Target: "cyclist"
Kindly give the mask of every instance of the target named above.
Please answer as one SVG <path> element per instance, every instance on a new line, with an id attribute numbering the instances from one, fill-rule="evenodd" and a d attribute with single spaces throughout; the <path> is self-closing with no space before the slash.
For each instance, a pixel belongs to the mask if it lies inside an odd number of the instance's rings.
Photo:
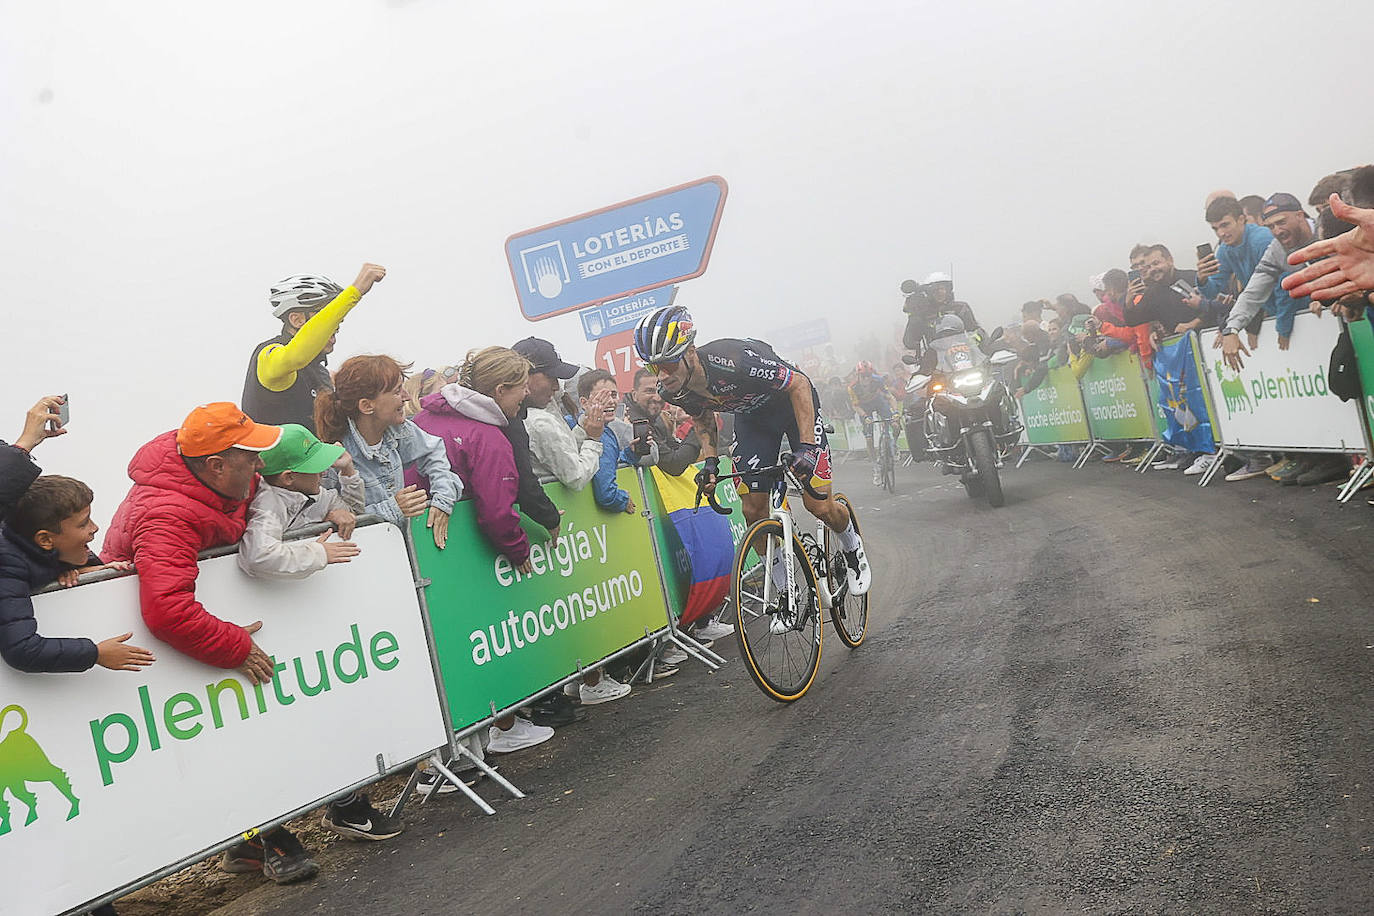
<path id="1" fill-rule="evenodd" d="M 874 486 L 881 486 L 883 482 L 880 462 L 876 453 L 873 416 L 875 412 L 882 421 L 888 421 L 896 416 L 897 411 L 884 379 L 876 372 L 872 362 L 865 360 L 858 363 L 855 370 L 855 379 L 848 387 L 849 398 L 854 411 L 862 423 L 869 457 L 874 465 Z"/>
<path id="2" fill-rule="evenodd" d="M 831 462 L 818 395 L 810 379 L 760 340 L 725 338 L 695 347 L 696 332 L 690 313 L 682 306 L 665 306 L 646 315 L 635 328 L 635 349 L 648 370 L 659 378 L 659 392 L 665 401 L 683 408 L 691 418 L 701 443 L 703 468 L 696 477 L 699 488 L 713 489 L 719 469 L 719 439 L 715 416 L 718 411 L 735 414 L 735 460 L 744 468 L 740 483 L 743 514 L 749 525 L 768 516 L 769 482 L 749 470 L 775 464 L 785 435 L 792 454 L 792 468 L 803 485 L 802 499 L 806 508 L 836 533 L 847 565 L 848 591 L 857 596 L 868 593 L 872 576 L 861 539 L 846 508 L 834 499 L 831 490 Z"/>

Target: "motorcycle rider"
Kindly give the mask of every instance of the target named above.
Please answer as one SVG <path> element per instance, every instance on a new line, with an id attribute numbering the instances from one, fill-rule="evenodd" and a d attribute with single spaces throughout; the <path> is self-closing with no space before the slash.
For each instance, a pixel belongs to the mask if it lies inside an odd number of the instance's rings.
<path id="1" fill-rule="evenodd" d="M 869 457 L 873 463 L 874 486 L 882 486 L 881 470 L 875 448 L 874 423 L 872 417 L 876 413 L 881 420 L 892 420 L 896 414 L 895 405 L 883 379 L 876 371 L 871 361 L 863 360 L 855 368 L 855 380 L 847 387 L 849 398 L 855 414 L 862 424 Z"/>
<path id="2" fill-rule="evenodd" d="M 922 351 L 934 332 L 936 323 L 943 315 L 956 314 L 978 343 L 981 339 L 980 326 L 968 303 L 954 298 L 952 277 L 942 272 L 935 272 L 926 276 L 919 286 L 912 280 L 902 281 L 901 290 L 906 296 L 903 310 L 909 315 L 902 343 L 908 350 Z"/>

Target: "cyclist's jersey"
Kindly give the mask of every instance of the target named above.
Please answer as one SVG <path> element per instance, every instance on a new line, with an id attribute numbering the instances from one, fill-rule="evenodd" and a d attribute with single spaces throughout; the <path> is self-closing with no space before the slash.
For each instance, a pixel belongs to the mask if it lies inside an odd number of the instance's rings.
<path id="1" fill-rule="evenodd" d="M 881 377 L 875 373 L 866 380 L 870 384 L 866 387 L 860 384 L 865 379 L 858 379 L 848 387 L 848 391 L 851 403 L 856 412 L 866 417 L 876 412 L 883 417 L 889 417 L 895 413 L 895 406 Z"/>
<path id="2" fill-rule="evenodd" d="M 753 339 L 722 338 L 696 348 L 709 395 L 705 397 L 686 389 L 671 397 L 660 388 L 660 394 L 667 402 L 683 408 L 690 415 L 698 415 L 704 409 L 725 413 L 751 414 L 778 409 L 791 413 L 793 408 L 786 389 L 799 369 L 777 356 L 769 344 Z"/>

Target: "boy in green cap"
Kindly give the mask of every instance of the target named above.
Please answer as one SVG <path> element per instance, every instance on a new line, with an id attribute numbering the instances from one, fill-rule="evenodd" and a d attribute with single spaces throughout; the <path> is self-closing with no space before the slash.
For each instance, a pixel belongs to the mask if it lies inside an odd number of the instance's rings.
<path id="1" fill-rule="evenodd" d="M 295 424 L 284 424 L 279 444 L 261 453 L 264 486 L 260 488 L 249 509 L 247 526 L 238 555 L 240 567 L 251 576 L 269 578 L 303 578 L 333 563 L 346 563 L 361 550 L 349 540 L 363 503 L 363 482 L 346 450 L 340 446 L 323 443 L 305 428 Z M 313 539 L 285 540 L 285 536 L 295 528 L 327 522 L 336 526 L 341 540 L 331 540 L 333 531 Z M 322 476 L 332 467 L 337 469 L 340 491 L 322 488 Z"/>

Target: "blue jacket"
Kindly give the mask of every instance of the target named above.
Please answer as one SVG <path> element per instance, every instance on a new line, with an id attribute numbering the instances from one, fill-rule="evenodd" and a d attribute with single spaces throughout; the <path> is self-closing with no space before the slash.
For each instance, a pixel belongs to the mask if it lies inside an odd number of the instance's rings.
<path id="1" fill-rule="evenodd" d="M 1213 299 L 1223 294 L 1234 294 L 1245 288 L 1258 264 L 1274 237 L 1269 229 L 1247 223 L 1241 244 L 1237 246 L 1219 245 L 1216 254 L 1221 270 L 1199 287 L 1204 296 Z M 1291 337 L 1294 319 L 1299 310 L 1306 308 L 1307 300 L 1296 303 L 1280 285 L 1276 285 L 1273 291 L 1263 305 L 1264 312 L 1276 316 L 1276 331 L 1280 337 Z M 1224 326 L 1226 314 L 1222 311 L 1219 324 Z"/>
<path id="2" fill-rule="evenodd" d="M 593 476 L 591 482 L 594 498 L 597 505 L 606 509 L 619 512 L 624 511 L 630 500 L 629 494 L 617 485 L 616 475 L 622 460 L 622 446 L 610 422 L 605 425 L 601 438 L 602 447 L 599 468 Z M 574 428 L 578 423 L 575 418 L 565 415 L 564 419 Z"/>
<path id="3" fill-rule="evenodd" d="M 6 525 L 0 525 L 0 656 L 12 667 L 21 671 L 38 673 L 77 672 L 88 670 L 95 665 L 98 653 L 96 644 L 87 638 L 49 638 L 38 635 L 31 593 L 54 582 L 61 573 L 70 567 L 59 559 L 54 551 L 45 551 L 31 540 L 20 537 Z"/>
<path id="4" fill-rule="evenodd" d="M 4 442 L 0 440 L 0 521 L 3 521 L 7 513 L 24 494 L 41 472 L 28 454 L 22 449 Z"/>

